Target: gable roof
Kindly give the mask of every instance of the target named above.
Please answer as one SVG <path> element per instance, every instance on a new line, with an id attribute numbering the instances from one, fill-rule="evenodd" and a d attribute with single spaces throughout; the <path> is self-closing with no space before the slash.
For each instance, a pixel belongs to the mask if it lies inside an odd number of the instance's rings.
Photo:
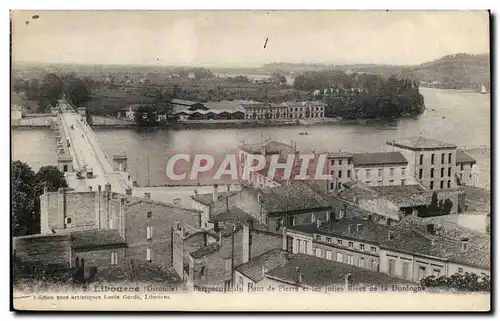
<path id="1" fill-rule="evenodd" d="M 464 151 L 460 149 L 457 149 L 456 158 L 456 162 L 457 164 L 464 163 L 468 163 L 475 164 L 476 162 L 476 160 L 469 155 Z"/>
<path id="2" fill-rule="evenodd" d="M 374 153 L 359 153 L 353 154 L 353 159 L 354 165 L 369 165 L 390 164 L 407 164 L 408 162 L 404 156 L 399 152 L 376 152 Z"/>
<path id="3" fill-rule="evenodd" d="M 412 137 L 399 140 L 387 141 L 386 144 L 389 145 L 407 149 L 415 150 L 430 149 L 430 150 L 437 149 L 453 149 L 458 146 L 451 144 L 434 139 L 428 138 L 421 136 Z"/>
<path id="4" fill-rule="evenodd" d="M 283 260 L 282 255 L 287 253 L 280 249 L 273 249 L 260 255 L 252 258 L 249 262 L 240 265 L 235 268 L 236 270 L 252 280 L 252 281 L 257 282 L 261 281 L 264 277 L 263 272 L 263 268 L 269 271 L 277 267 L 282 264 Z"/>

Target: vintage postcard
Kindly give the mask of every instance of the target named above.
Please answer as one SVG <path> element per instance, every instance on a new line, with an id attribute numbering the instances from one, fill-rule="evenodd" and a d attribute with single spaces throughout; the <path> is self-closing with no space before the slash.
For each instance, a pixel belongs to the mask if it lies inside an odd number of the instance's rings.
<path id="1" fill-rule="evenodd" d="M 11 11 L 11 223 L 12 309 L 23 311 L 489 311 L 491 283 L 490 130 L 491 101 L 489 11 L 29 11 Z"/>

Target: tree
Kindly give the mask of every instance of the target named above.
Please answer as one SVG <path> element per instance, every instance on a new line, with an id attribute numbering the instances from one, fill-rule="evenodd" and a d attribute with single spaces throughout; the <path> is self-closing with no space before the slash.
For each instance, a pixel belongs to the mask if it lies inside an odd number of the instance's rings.
<path id="1" fill-rule="evenodd" d="M 48 191 L 56 191 L 62 187 L 67 187 L 67 183 L 62 172 L 53 166 L 43 166 L 36 174 L 27 164 L 20 161 L 15 161 L 11 163 L 11 200 L 12 228 L 13 234 L 17 236 L 35 234 L 40 232 L 40 202 L 39 197 L 44 193 L 44 187 L 47 187 Z"/>
<path id="2" fill-rule="evenodd" d="M 67 86 L 65 83 L 65 92 L 66 96 L 71 103 L 77 107 L 81 107 L 87 102 L 91 100 L 90 86 L 89 83 L 79 78 L 74 78 L 69 80 Z"/>
<path id="3" fill-rule="evenodd" d="M 54 73 L 50 73 L 45 76 L 39 89 L 39 105 L 42 110 L 46 110 L 48 108 L 57 106 L 58 100 L 62 98 L 64 90 L 63 83 L 62 79 Z"/>
<path id="4" fill-rule="evenodd" d="M 28 100 L 38 100 L 39 98 L 39 81 L 36 79 L 32 79 L 28 81 L 26 85 L 26 90 L 27 88 L 26 95 Z"/>
<path id="5" fill-rule="evenodd" d="M 37 185 L 37 189 L 36 191 L 39 195 L 43 195 L 44 188 L 47 188 L 47 192 L 53 192 L 58 191 L 59 188 L 64 188 L 68 187 L 66 180 L 63 173 L 55 166 L 42 166 L 36 174 L 35 177 Z"/>
<path id="6" fill-rule="evenodd" d="M 430 276 L 421 280 L 420 283 L 422 286 L 430 288 L 444 288 L 467 292 L 489 292 L 491 289 L 491 285 L 490 276 L 483 273 L 479 276 L 474 273 L 465 272 L 467 273 L 456 273 L 449 277 L 445 276 L 441 276 L 436 278 L 435 276 Z"/>

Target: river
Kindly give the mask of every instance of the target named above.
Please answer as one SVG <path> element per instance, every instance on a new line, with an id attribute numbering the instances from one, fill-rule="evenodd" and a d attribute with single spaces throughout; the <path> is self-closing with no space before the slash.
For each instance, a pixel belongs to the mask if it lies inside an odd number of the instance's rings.
<path id="1" fill-rule="evenodd" d="M 340 150 L 356 152 L 389 150 L 384 141 L 421 135 L 455 144 L 460 148 L 473 149 L 470 155 L 477 159 L 480 172 L 477 185 L 489 188 L 490 104 L 490 94 L 484 95 L 472 92 L 425 88 L 421 88 L 427 109 L 423 114 L 415 118 L 403 118 L 392 121 L 369 121 L 357 124 L 328 124 L 304 126 L 248 128 L 239 129 L 181 130 L 159 130 L 155 132 L 138 132 L 134 130 L 96 130 L 96 134 L 107 155 L 123 153 L 128 155 L 129 171 L 133 179 L 138 181 L 140 185 L 165 185 L 164 168 L 168 155 L 175 151 L 180 152 L 203 152 L 220 153 L 232 150 L 242 142 L 259 142 L 261 138 L 287 142 L 296 141 L 298 150 Z M 21 131 L 15 130 L 13 136 L 13 158 L 25 161 L 35 169 L 42 165 L 55 163 L 55 143 L 50 131 Z M 308 135 L 298 135 L 306 130 Z"/>

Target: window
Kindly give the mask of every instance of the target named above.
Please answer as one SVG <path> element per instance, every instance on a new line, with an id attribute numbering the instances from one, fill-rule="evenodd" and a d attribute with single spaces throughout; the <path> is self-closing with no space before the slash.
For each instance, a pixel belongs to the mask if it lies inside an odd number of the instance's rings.
<path id="1" fill-rule="evenodd" d="M 207 271 L 206 267 L 204 265 L 202 268 L 201 266 L 200 273 L 201 277 L 204 278 L 206 277 Z"/>
<path id="2" fill-rule="evenodd" d="M 342 178 L 342 172 L 340 169 L 338 172 L 338 177 L 341 178 Z"/>
<path id="3" fill-rule="evenodd" d="M 109 229 L 113 229 L 114 228 L 113 224 L 113 220 L 111 217 L 109 220 Z"/>
<path id="4" fill-rule="evenodd" d="M 315 252 L 316 257 L 322 257 L 322 252 L 321 254 L 322 250 L 320 248 L 316 248 L 316 252 L 315 250 L 316 254 Z"/>
<path id="5" fill-rule="evenodd" d="M 444 187 L 444 181 L 440 181 L 440 189 L 443 189 Z"/>
<path id="6" fill-rule="evenodd" d="M 443 154 L 442 152 L 441 159 L 441 164 L 444 164 L 445 156 L 444 152 Z"/>
<path id="7" fill-rule="evenodd" d="M 392 186 L 394 185 L 394 180 L 389 180 L 389 185 Z"/>
<path id="8" fill-rule="evenodd" d="M 353 256 L 351 255 L 347 255 L 347 264 L 353 265 Z"/>
<path id="9" fill-rule="evenodd" d="M 372 181 L 364 181 L 366 182 L 364 183 L 369 185 L 371 182 Z"/>
<path id="10" fill-rule="evenodd" d="M 336 259 L 337 262 L 343 262 L 343 254 L 339 252 L 337 252 Z"/>
<path id="11" fill-rule="evenodd" d="M 379 185 L 377 186 L 382 186 L 383 185 L 383 181 L 382 180 L 378 180 L 377 184 Z"/>
<path id="12" fill-rule="evenodd" d="M 333 190 L 335 187 L 335 185 L 333 181 L 331 184 L 330 182 L 330 190 Z"/>
<path id="13" fill-rule="evenodd" d="M 350 159 L 348 159 L 348 164 L 351 165 L 352 164 L 352 160 Z"/>
<path id="14" fill-rule="evenodd" d="M 452 167 L 448 168 L 448 177 L 451 177 L 451 168 Z"/>
<path id="15" fill-rule="evenodd" d="M 394 168 L 390 168 L 390 176 L 394 176 Z"/>
<path id="16" fill-rule="evenodd" d="M 152 250 L 151 248 L 147 248 L 146 256 L 146 260 L 149 262 L 153 261 L 152 260 Z"/>
<path id="17" fill-rule="evenodd" d="M 404 186 L 405 184 L 405 179 L 401 179 L 401 185 Z"/>
<path id="18" fill-rule="evenodd" d="M 67 224 L 71 224 L 71 218 L 70 217 L 66 217 L 65 219 L 65 223 Z"/>
<path id="19" fill-rule="evenodd" d="M 392 276 L 393 274 L 394 276 L 395 270 L 395 260 L 393 259 L 389 259 L 388 264 L 388 274 Z"/>
<path id="20" fill-rule="evenodd" d="M 371 177 L 371 171 L 372 170 L 368 169 L 366 171 L 366 177 L 369 178 Z"/>
<path id="21" fill-rule="evenodd" d="M 458 268 L 458 273 L 463 273 L 463 268 Z"/>
<path id="22" fill-rule="evenodd" d="M 403 262 L 402 267 L 402 274 L 403 278 L 408 279 L 409 279 L 410 264 L 407 262 Z"/>
<path id="23" fill-rule="evenodd" d="M 376 252 L 376 247 L 372 246 L 371 245 L 370 251 L 372 252 Z"/>
<path id="24" fill-rule="evenodd" d="M 364 250 L 365 249 L 365 245 L 364 244 L 360 244 L 360 246 L 359 244 L 360 250 Z"/>
<path id="25" fill-rule="evenodd" d="M 431 164 L 434 165 L 435 158 L 435 154 L 431 154 Z"/>
<path id="26" fill-rule="evenodd" d="M 111 255 L 111 265 L 117 265 L 118 263 L 118 253 L 116 252 L 112 252 Z"/>
<path id="27" fill-rule="evenodd" d="M 337 244 L 339 245 L 342 245 L 342 240 L 337 240 Z"/>
<path id="28" fill-rule="evenodd" d="M 354 247 L 354 243 L 352 242 L 348 242 L 348 246 L 350 247 Z"/>
<path id="29" fill-rule="evenodd" d="M 342 165 L 342 160 L 339 160 L 339 165 Z"/>
<path id="30" fill-rule="evenodd" d="M 305 241 L 304 239 L 303 244 L 303 248 L 301 253 L 306 254 L 307 254 L 308 245 L 308 241 Z"/>
<path id="31" fill-rule="evenodd" d="M 350 178 L 351 176 L 351 170 L 347 170 L 347 178 Z"/>
<path id="32" fill-rule="evenodd" d="M 441 168 L 441 177 L 444 177 L 444 168 Z"/>
<path id="33" fill-rule="evenodd" d="M 359 257 L 358 262 L 358 266 L 362 268 L 364 268 L 365 262 L 364 263 L 364 259 L 363 257 Z"/>
<path id="34" fill-rule="evenodd" d="M 423 176 L 423 170 L 421 167 L 419 170 L 419 178 L 421 179 Z"/>
<path id="35" fill-rule="evenodd" d="M 297 251 L 295 252 L 300 253 L 301 251 L 301 240 L 299 239 L 297 239 Z"/>
<path id="36" fill-rule="evenodd" d="M 430 173 L 430 177 L 433 178 L 434 176 L 434 168 L 431 168 Z"/>
<path id="37" fill-rule="evenodd" d="M 434 187 L 434 183 L 432 180 L 430 183 L 430 188 L 432 191 Z"/>
<path id="38" fill-rule="evenodd" d="M 419 280 L 421 280 L 425 278 L 426 276 L 426 267 L 424 266 L 420 266 L 419 269 Z"/>
<path id="39" fill-rule="evenodd" d="M 225 271 L 228 272 L 231 270 L 231 258 L 226 258 L 225 260 L 224 258 L 225 266 Z"/>
<path id="40" fill-rule="evenodd" d="M 463 170 L 464 169 L 464 165 L 462 163 L 460 166 L 460 170 Z"/>
<path id="41" fill-rule="evenodd" d="M 420 155 L 419 160 L 419 164 L 422 165 L 423 165 L 423 155 Z"/>
<path id="42" fill-rule="evenodd" d="M 406 168 L 402 167 L 404 168 L 401 168 L 401 176 L 403 176 L 403 177 L 407 174 L 405 172 Z"/>
<path id="43" fill-rule="evenodd" d="M 322 241 L 321 240 L 321 236 L 320 235 L 316 235 L 316 240 Z"/>
<path id="44" fill-rule="evenodd" d="M 331 160 L 331 164 L 332 166 L 335 165 L 335 160 Z"/>
<path id="45" fill-rule="evenodd" d="M 147 233 L 145 234 L 147 234 L 146 237 L 149 241 L 150 240 L 152 239 L 153 232 L 153 228 L 151 227 L 147 227 L 146 230 Z"/>
<path id="46" fill-rule="evenodd" d="M 378 176 L 381 177 L 382 177 L 383 171 L 382 169 L 378 169 Z"/>
<path id="47" fill-rule="evenodd" d="M 358 179 L 359 175 L 359 170 L 356 170 L 355 173 L 356 177 L 354 178 Z"/>
<path id="48" fill-rule="evenodd" d="M 377 261 L 373 259 L 371 261 L 371 265 L 370 267 L 372 271 L 376 271 L 378 270 Z"/>
<path id="49" fill-rule="evenodd" d="M 327 250 L 326 253 L 326 259 L 328 260 L 332 260 L 332 251 Z"/>
<path id="50" fill-rule="evenodd" d="M 439 277 L 440 273 L 440 269 L 435 269 L 437 268 L 433 269 L 433 276 L 438 277 Z"/>
<path id="51" fill-rule="evenodd" d="M 452 153 L 449 153 L 448 156 L 448 163 L 452 163 L 452 159 L 451 161 L 452 157 Z"/>
<path id="52" fill-rule="evenodd" d="M 451 188 L 451 180 L 448 180 L 447 183 L 447 188 Z"/>
<path id="53" fill-rule="evenodd" d="M 329 237 L 326 238 L 326 239 L 328 243 L 331 243 L 332 241 L 333 240 Z"/>

